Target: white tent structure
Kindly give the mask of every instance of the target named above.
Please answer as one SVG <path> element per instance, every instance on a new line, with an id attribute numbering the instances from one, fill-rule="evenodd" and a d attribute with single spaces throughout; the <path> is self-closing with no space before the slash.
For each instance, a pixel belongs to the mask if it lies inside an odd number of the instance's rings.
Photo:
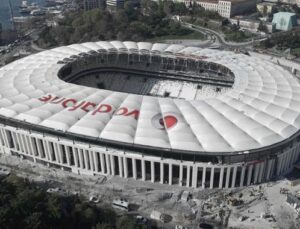
<path id="1" fill-rule="evenodd" d="M 35 54 L 9 64 L 0 69 L 0 112 L 1 120 L 7 120 L 41 128 L 51 132 L 51 137 L 55 132 L 89 139 L 96 139 L 101 143 L 109 144 L 130 146 L 132 150 L 142 148 L 159 152 L 171 152 L 190 155 L 241 155 L 239 161 L 234 160 L 235 163 L 242 162 L 245 155 L 262 152 L 271 152 L 275 155 L 271 164 L 265 157 L 262 165 L 251 167 L 255 174 L 247 180 L 242 185 L 269 179 L 272 173 L 276 175 L 288 170 L 298 157 L 298 145 L 297 137 L 300 126 L 300 83 L 290 72 L 279 66 L 266 60 L 232 52 L 164 44 L 154 44 L 142 42 L 99 41 L 60 47 Z M 103 50 L 109 52 L 147 53 L 158 55 L 184 56 L 186 58 L 199 58 L 208 63 L 216 63 L 231 70 L 234 75 L 234 82 L 231 89 L 217 96 L 212 95 L 204 99 L 187 99 L 165 98 L 132 94 L 92 88 L 65 82 L 58 77 L 59 72 L 66 62 L 72 60 L 72 56 L 83 56 Z M 97 173 L 96 168 L 101 173 L 99 166 L 105 167 L 104 172 L 113 174 L 112 168 L 118 160 L 119 171 L 127 168 L 128 164 L 113 150 L 117 159 L 108 158 L 103 162 L 89 164 L 88 159 L 99 161 L 103 158 L 94 155 L 92 150 L 82 149 L 88 145 L 81 141 L 84 146 L 76 151 L 78 158 L 70 157 L 70 147 L 75 153 L 73 145 L 67 147 L 57 143 L 41 146 L 45 143 L 34 140 L 34 146 L 26 143 L 27 139 L 33 144 L 27 135 L 20 138 L 16 133 L 20 130 L 10 133 L 6 132 L 9 125 L 3 122 L 1 140 L 4 152 L 6 148 L 18 147 L 15 151 L 24 154 L 32 147 L 33 156 L 40 157 L 40 149 L 53 151 L 53 156 L 42 153 L 45 159 L 74 168 L 84 171 L 91 170 L 93 174 Z M 190 186 L 190 180 L 194 187 L 205 187 L 205 183 L 197 183 L 198 170 L 202 175 L 201 180 L 205 180 L 203 168 L 190 172 L 194 165 L 187 162 L 179 174 L 181 179 L 185 171 L 185 185 Z M 242 167 L 230 167 L 226 174 L 242 177 L 246 175 Z M 279 165 L 278 156 L 283 157 L 284 152 L 290 152 L 289 161 Z M 221 187 L 229 187 L 230 178 L 224 177 L 227 181 L 218 185 Z M 142 165 L 142 179 L 145 179 L 146 168 Z M 209 167 L 210 175 L 218 167 Z M 133 168 L 132 176 L 137 178 L 137 172 Z M 214 177 L 210 177 L 210 188 L 213 184 Z M 119 172 L 119 176 L 129 176 L 124 172 Z M 271 150 L 279 145 L 283 146 L 279 149 Z M 218 174 L 221 183 L 222 170 Z M 109 159 L 113 164 L 105 165 L 100 163 L 109 163 Z M 275 169 L 275 160 L 279 168 Z M 267 173 L 264 179 L 263 170 Z M 172 177 L 171 169 L 168 176 Z M 131 164 L 137 163 L 131 159 Z M 291 145 L 286 144 L 290 141 Z"/>

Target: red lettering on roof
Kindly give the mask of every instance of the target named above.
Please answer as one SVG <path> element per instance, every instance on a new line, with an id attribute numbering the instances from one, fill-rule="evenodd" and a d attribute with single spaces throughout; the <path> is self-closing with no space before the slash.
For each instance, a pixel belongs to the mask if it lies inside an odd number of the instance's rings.
<path id="1" fill-rule="evenodd" d="M 40 98 L 38 98 L 39 100 L 43 102 L 47 102 L 52 99 L 52 95 L 48 94 L 50 95 L 46 95 Z"/>
<path id="2" fill-rule="evenodd" d="M 97 109 L 92 112 L 92 115 L 95 115 L 97 113 L 108 113 L 112 110 L 112 106 L 107 104 L 100 104 Z"/>
<path id="3" fill-rule="evenodd" d="M 79 108 L 87 102 L 83 101 L 78 104 L 76 104 L 68 109 L 69 111 L 73 111 Z"/>
<path id="4" fill-rule="evenodd" d="M 66 98 L 56 96 L 49 102 L 53 104 L 58 104 L 64 101 L 65 99 Z"/>
<path id="5" fill-rule="evenodd" d="M 77 100 L 73 99 L 66 99 L 66 101 L 65 99 L 63 103 L 62 101 L 62 106 L 65 108 L 72 106 L 73 105 L 67 105 L 71 103 L 74 105 L 77 103 Z"/>
<path id="6" fill-rule="evenodd" d="M 80 108 L 86 112 L 88 112 L 92 110 L 93 109 L 88 108 L 90 107 L 95 108 L 96 106 L 96 104 L 91 102 L 87 102 Z"/>
<path id="7" fill-rule="evenodd" d="M 134 110 L 130 112 L 125 115 L 126 116 L 132 116 L 137 120 L 139 116 L 139 110 Z"/>
<path id="8" fill-rule="evenodd" d="M 128 112 L 128 108 L 124 107 L 122 107 L 118 109 L 115 113 L 115 115 L 126 115 Z"/>

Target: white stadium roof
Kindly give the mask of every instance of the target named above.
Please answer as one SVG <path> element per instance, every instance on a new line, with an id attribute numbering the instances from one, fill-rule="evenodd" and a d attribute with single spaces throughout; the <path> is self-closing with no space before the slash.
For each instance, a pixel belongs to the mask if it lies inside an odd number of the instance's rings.
<path id="1" fill-rule="evenodd" d="M 222 152 L 245 151 L 268 146 L 281 142 L 296 133 L 300 127 L 300 85 L 297 79 L 285 69 L 266 60 L 232 52 L 164 44 L 154 44 L 143 42 L 137 42 L 101 41 L 94 43 L 90 42 L 55 48 L 19 60 L 0 68 L 0 115 L 13 119 L 24 121 L 40 126 L 101 139 L 153 147 L 159 147 L 177 150 L 215 152 Z M 58 78 L 58 72 L 64 64 L 57 64 L 58 61 L 80 53 L 99 50 L 103 50 L 118 51 L 159 53 L 163 55 L 173 55 L 180 54 L 192 57 L 199 56 L 206 56 L 204 61 L 217 63 L 230 69 L 235 75 L 233 87 L 227 92 L 218 96 L 201 100 L 188 100 L 137 95 L 98 89 L 67 83 Z M 165 128 L 159 128 L 152 119 L 156 117 L 158 122 L 164 122 Z"/>

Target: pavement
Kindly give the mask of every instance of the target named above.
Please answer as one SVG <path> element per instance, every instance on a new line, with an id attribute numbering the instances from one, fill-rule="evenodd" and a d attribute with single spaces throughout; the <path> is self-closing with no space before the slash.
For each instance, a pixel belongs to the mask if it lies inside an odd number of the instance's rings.
<path id="1" fill-rule="evenodd" d="M 230 42 L 226 41 L 223 34 L 211 29 L 209 29 L 205 27 L 200 26 L 188 23 L 186 23 L 182 22 L 182 25 L 187 28 L 191 29 L 195 31 L 204 33 L 208 36 L 210 37 L 214 37 L 215 42 L 211 45 L 219 45 L 223 47 L 230 48 L 243 48 L 251 46 L 253 46 L 253 42 L 256 41 L 261 41 L 268 38 L 260 38 L 258 39 L 245 42 Z"/>

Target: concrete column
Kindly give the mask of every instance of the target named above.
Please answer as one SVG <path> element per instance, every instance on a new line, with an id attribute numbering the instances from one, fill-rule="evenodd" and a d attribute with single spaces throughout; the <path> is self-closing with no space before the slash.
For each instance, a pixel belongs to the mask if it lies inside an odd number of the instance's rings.
<path id="1" fill-rule="evenodd" d="M 151 182 L 154 183 L 155 181 L 155 170 L 154 161 L 149 162 L 151 163 Z"/>
<path id="2" fill-rule="evenodd" d="M 183 166 L 184 165 L 180 164 L 179 169 L 179 185 L 182 186 L 183 184 Z"/>
<path id="3" fill-rule="evenodd" d="M 127 178 L 128 178 L 128 162 L 126 157 L 124 155 L 123 159 L 124 167 L 124 177 Z"/>
<path id="4" fill-rule="evenodd" d="M 295 148 L 296 154 L 295 162 L 296 161 L 297 161 L 299 157 L 300 149 L 300 144 L 299 144 L 295 147 L 296 149 Z"/>
<path id="5" fill-rule="evenodd" d="M 34 156 L 34 157 L 38 156 L 38 154 L 35 147 L 34 146 L 34 145 L 32 137 L 29 137 L 29 146 L 31 147 L 29 147 L 32 152 L 32 153 Z"/>
<path id="6" fill-rule="evenodd" d="M 270 177 L 271 168 L 272 166 L 272 161 L 274 160 L 271 159 L 269 160 L 268 160 L 267 164 L 267 168 L 266 181 L 269 181 Z"/>
<path id="7" fill-rule="evenodd" d="M 211 167 L 210 181 L 210 189 L 212 189 L 214 184 L 214 174 L 215 170 L 214 172 L 215 168 L 213 167 Z"/>
<path id="8" fill-rule="evenodd" d="M 206 167 L 203 167 L 203 168 L 202 172 L 203 170 L 202 175 L 202 188 L 205 189 L 206 174 Z"/>
<path id="9" fill-rule="evenodd" d="M 78 148 L 77 151 L 79 156 L 80 168 L 84 169 L 82 168 L 84 168 L 84 164 L 83 155 L 81 149 Z"/>
<path id="10" fill-rule="evenodd" d="M 132 161 L 132 165 L 133 177 L 136 181 L 137 177 L 137 170 L 136 163 L 136 159 L 133 158 Z"/>
<path id="11" fill-rule="evenodd" d="M 46 141 L 47 148 L 49 156 L 50 156 L 50 160 L 53 161 L 55 161 L 53 157 L 54 153 L 55 155 L 54 148 L 53 146 L 53 152 L 52 150 L 52 146 L 51 148 L 50 143 L 49 141 Z"/>
<path id="12" fill-rule="evenodd" d="M 20 134 L 16 133 L 16 136 L 19 147 L 21 152 L 25 152 L 24 151 L 23 145 L 21 141 Z"/>
<path id="13" fill-rule="evenodd" d="M 42 145 L 44 143 L 41 143 L 40 139 L 36 139 L 38 153 L 40 158 L 45 158 L 45 154 L 43 150 Z"/>
<path id="14" fill-rule="evenodd" d="M 234 188 L 235 186 L 236 181 L 237 169 L 239 167 L 235 166 L 233 170 L 233 175 L 232 179 L 231 188 Z"/>
<path id="15" fill-rule="evenodd" d="M 197 165 L 194 164 L 193 166 L 192 179 L 192 186 L 193 188 L 197 188 L 198 173 L 198 169 Z"/>
<path id="16" fill-rule="evenodd" d="M 33 153 L 30 149 L 28 145 L 28 141 L 26 136 L 24 135 L 22 135 L 21 138 L 22 139 L 25 151 L 26 154 L 33 155 Z"/>
<path id="17" fill-rule="evenodd" d="M 294 164 L 296 162 L 297 158 L 297 149 L 295 146 L 293 149 L 293 153 L 292 164 Z"/>
<path id="18" fill-rule="evenodd" d="M 280 169 L 282 175 L 283 174 L 284 174 L 286 170 L 287 155 L 285 152 L 282 157 L 282 161 L 281 170 Z"/>
<path id="19" fill-rule="evenodd" d="M 276 159 L 273 159 L 272 162 L 271 169 L 270 178 L 273 178 L 276 172 Z"/>
<path id="20" fill-rule="evenodd" d="M 172 173 L 172 166 L 173 168 L 172 164 L 169 164 L 169 185 L 172 185 L 173 174 Z"/>
<path id="21" fill-rule="evenodd" d="M 223 188 L 223 184 L 224 174 L 224 166 L 222 166 L 220 170 L 219 183 L 219 188 Z"/>
<path id="22" fill-rule="evenodd" d="M 19 134 L 17 132 L 16 134 L 16 138 L 18 147 L 20 152 L 23 152 L 22 146 L 20 142 Z"/>
<path id="23" fill-rule="evenodd" d="M 9 138 L 7 133 L 8 131 L 9 132 L 13 133 L 10 131 L 9 130 L 7 131 L 4 129 L 3 129 L 2 133 L 3 133 L 5 145 L 8 149 L 10 147 Z"/>
<path id="24" fill-rule="evenodd" d="M 33 157 L 34 162 L 36 162 L 36 158 L 37 154 L 35 149 L 33 145 L 33 141 L 31 137 L 27 137 L 28 143 L 28 147 Z"/>
<path id="25" fill-rule="evenodd" d="M 191 166 L 187 165 L 187 175 L 186 186 L 189 187 L 190 187 L 190 167 Z"/>
<path id="26" fill-rule="evenodd" d="M 161 160 L 160 167 L 160 183 L 163 184 L 164 182 L 164 164 Z"/>
<path id="27" fill-rule="evenodd" d="M 114 155 L 110 154 L 112 155 L 107 155 L 110 157 L 111 169 L 111 175 L 115 176 L 115 164 Z"/>
<path id="28" fill-rule="evenodd" d="M 111 174 L 110 160 L 109 155 L 110 154 L 104 154 L 106 165 L 107 170 L 107 174 Z"/>
<path id="29" fill-rule="evenodd" d="M 29 144 L 27 136 L 23 135 L 22 134 L 23 143 L 26 154 L 31 155 L 33 155 L 33 153 L 30 149 Z"/>
<path id="30" fill-rule="evenodd" d="M 295 152 L 295 148 L 294 146 L 291 150 L 290 166 L 291 165 L 294 163 L 295 159 L 296 151 Z"/>
<path id="31" fill-rule="evenodd" d="M 94 160 L 94 164 L 95 172 L 99 172 L 98 157 L 97 158 L 96 152 L 92 151 L 92 153 Z"/>
<path id="32" fill-rule="evenodd" d="M 265 166 L 265 162 L 264 162 L 262 163 L 261 163 L 259 172 L 258 181 L 260 184 L 262 181 L 264 168 Z"/>
<path id="33" fill-rule="evenodd" d="M 281 164 L 282 163 L 281 156 L 278 156 L 276 160 L 277 160 L 276 172 L 276 176 L 279 176 L 280 172 Z"/>
<path id="34" fill-rule="evenodd" d="M 119 169 L 119 173 L 120 177 L 123 177 L 123 160 L 121 156 L 119 156 L 118 159 Z"/>
<path id="35" fill-rule="evenodd" d="M 83 149 L 81 151 L 83 155 L 84 165 L 86 170 L 89 170 L 89 165 L 88 154 L 87 150 Z"/>
<path id="36" fill-rule="evenodd" d="M 292 159 L 293 153 L 292 148 L 288 154 L 287 163 L 286 170 L 289 170 L 291 167 L 292 163 Z"/>
<path id="37" fill-rule="evenodd" d="M 284 154 L 282 155 L 281 156 L 281 160 L 280 158 L 281 162 L 280 170 L 280 174 L 281 176 L 284 172 L 285 160 L 286 159 Z"/>
<path id="38" fill-rule="evenodd" d="M 51 143 L 49 143 L 50 150 L 52 148 L 53 149 L 53 153 L 55 156 L 55 160 L 57 163 L 61 163 L 60 158 L 58 153 L 57 144 L 56 145 L 53 141 L 52 145 L 53 147 L 50 146 Z"/>
<path id="39" fill-rule="evenodd" d="M 63 158 L 63 153 L 62 148 L 63 146 L 57 143 L 58 154 L 60 162 L 62 165 L 64 163 Z"/>
<path id="40" fill-rule="evenodd" d="M 99 153 L 100 155 L 100 159 L 101 169 L 101 173 L 106 174 L 107 173 L 108 175 L 108 171 L 106 171 L 104 158 L 104 154 L 103 153 Z"/>
<path id="41" fill-rule="evenodd" d="M 6 130 L 3 129 L 2 132 L 4 137 L 5 145 L 8 149 L 10 146 L 8 136 Z"/>
<path id="42" fill-rule="evenodd" d="M 0 129 L 0 136 L 1 140 L 0 140 L 2 148 L 3 147 L 7 146 L 6 145 L 5 141 L 4 137 L 5 139 L 3 132 L 4 131 L 1 127 Z M 13 137 L 13 134 L 12 135 Z"/>
<path id="43" fill-rule="evenodd" d="M 62 148 L 63 146 L 66 154 L 67 165 L 70 166 L 71 166 L 70 155 L 69 148 L 66 146 L 62 145 Z"/>
<path id="44" fill-rule="evenodd" d="M 146 179 L 146 174 L 145 161 L 143 158 L 141 161 L 142 175 L 142 181 L 145 181 Z"/>
<path id="45" fill-rule="evenodd" d="M 87 149 L 89 156 L 89 163 L 91 171 L 95 171 L 94 162 L 93 151 L 89 149 L 88 151 Z"/>
<path id="46" fill-rule="evenodd" d="M 34 153 L 33 148 L 31 148 L 31 138 L 30 137 L 26 135 L 25 137 L 24 135 L 24 139 L 26 144 L 26 149 L 27 149 L 29 154 L 33 156 L 35 156 Z"/>
<path id="47" fill-rule="evenodd" d="M 287 172 L 289 170 L 290 166 L 291 162 L 290 164 L 291 158 L 291 152 L 292 154 L 291 149 L 287 154 L 286 158 L 286 162 L 285 171 Z"/>
<path id="48" fill-rule="evenodd" d="M 260 164 L 256 164 L 255 166 L 254 175 L 254 182 L 252 183 L 256 184 L 258 179 L 259 170 L 260 168 Z"/>
<path id="49" fill-rule="evenodd" d="M 77 150 L 73 145 L 72 150 L 72 151 L 74 159 L 75 167 L 79 168 L 80 166 L 78 163 L 78 154 Z"/>
<path id="50" fill-rule="evenodd" d="M 44 151 L 46 158 L 48 161 L 52 161 L 52 155 L 50 155 L 48 147 L 48 144 L 46 140 L 43 140 Z"/>
<path id="51" fill-rule="evenodd" d="M 12 133 L 12 137 L 14 145 L 14 149 L 17 150 L 18 150 L 18 142 L 16 136 L 16 135 L 13 131 Z M 7 147 L 6 146 L 5 139 L 3 139 L 4 143 L 3 146 Z M 1 131 L 4 132 L 4 130 Z"/>
<path id="52" fill-rule="evenodd" d="M 242 168 L 240 182 L 240 187 L 243 187 L 245 176 L 245 172 L 246 166 L 244 165 L 243 164 Z"/>
<path id="53" fill-rule="evenodd" d="M 226 178 L 225 188 L 229 188 L 229 184 L 231 172 L 231 167 L 227 167 L 227 171 Z"/>
<path id="54" fill-rule="evenodd" d="M 252 176 L 253 164 L 251 164 L 251 166 L 250 164 L 248 168 L 247 181 L 247 186 L 249 186 L 250 185 Z"/>

